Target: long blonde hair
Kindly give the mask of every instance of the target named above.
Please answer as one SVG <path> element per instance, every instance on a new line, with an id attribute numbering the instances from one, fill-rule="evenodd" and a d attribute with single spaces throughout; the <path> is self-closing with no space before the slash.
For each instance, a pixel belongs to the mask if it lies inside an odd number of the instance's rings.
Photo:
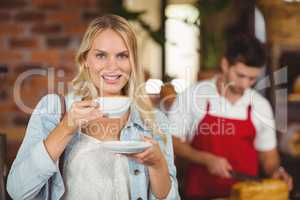
<path id="1" fill-rule="evenodd" d="M 162 134 L 160 130 L 157 126 L 155 120 L 155 114 L 154 109 L 150 100 L 145 91 L 144 86 L 144 74 L 142 68 L 138 65 L 137 48 L 137 42 L 136 37 L 128 22 L 123 18 L 119 16 L 115 15 L 106 15 L 99 17 L 95 18 L 89 25 L 84 35 L 78 51 L 76 57 L 76 63 L 79 69 L 76 77 L 72 81 L 75 94 L 85 97 L 95 98 L 99 95 L 95 85 L 92 82 L 88 70 L 84 65 L 88 53 L 92 46 L 93 41 L 98 33 L 106 29 L 110 29 L 114 31 L 120 35 L 124 41 L 129 51 L 129 58 L 131 66 L 131 73 L 126 89 L 125 93 L 131 98 L 133 102 L 136 106 L 143 121 L 146 126 L 151 129 L 154 134 Z"/>

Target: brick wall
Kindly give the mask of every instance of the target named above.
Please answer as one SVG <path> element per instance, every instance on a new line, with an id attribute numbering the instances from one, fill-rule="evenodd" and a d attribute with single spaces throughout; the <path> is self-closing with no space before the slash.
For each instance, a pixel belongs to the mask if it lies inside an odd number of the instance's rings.
<path id="1" fill-rule="evenodd" d="M 55 74 L 55 85 L 52 89 L 48 87 L 48 80 L 47 76 L 37 75 L 28 76 L 20 85 L 20 97 L 23 103 L 29 108 L 33 108 L 41 97 L 47 93 L 57 91 L 57 81 L 70 81 L 76 72 L 76 68 L 74 64 L 74 58 L 75 52 L 79 45 L 82 36 L 89 21 L 94 17 L 110 11 L 111 5 L 111 1 L 97 0 L 0 0 L 0 82 L 0 109 L 1 113 L 0 118 L 0 133 L 4 127 L 13 127 L 26 126 L 30 113 L 25 113 L 16 104 L 15 100 L 16 96 L 13 92 L 16 85 L 16 80 L 25 72 L 29 70 L 41 70 L 38 72 L 46 72 Z M 58 70 L 64 70 L 64 77 L 57 77 Z"/>

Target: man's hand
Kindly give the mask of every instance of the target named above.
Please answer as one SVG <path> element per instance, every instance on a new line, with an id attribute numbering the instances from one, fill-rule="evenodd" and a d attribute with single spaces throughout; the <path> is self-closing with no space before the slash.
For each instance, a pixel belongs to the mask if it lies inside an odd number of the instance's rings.
<path id="1" fill-rule="evenodd" d="M 224 178 L 230 178 L 230 172 L 232 169 L 232 167 L 226 158 L 221 157 L 217 156 L 211 154 L 209 159 L 207 160 L 206 165 L 207 168 L 210 173 L 217 176 Z"/>
<path id="2" fill-rule="evenodd" d="M 272 178 L 279 179 L 280 179 L 287 183 L 288 187 L 289 187 L 289 191 L 291 191 L 293 187 L 293 181 L 291 176 L 287 173 L 283 167 L 279 167 L 272 175 Z"/>
<path id="3" fill-rule="evenodd" d="M 293 187 L 293 182 L 291 176 L 285 171 L 283 167 L 277 167 L 280 166 L 280 161 L 278 152 L 276 148 L 270 150 L 261 152 L 260 151 L 259 156 L 261 163 L 262 167 L 266 175 L 272 178 L 280 179 L 284 181 L 288 184 L 289 189 L 290 191 Z"/>

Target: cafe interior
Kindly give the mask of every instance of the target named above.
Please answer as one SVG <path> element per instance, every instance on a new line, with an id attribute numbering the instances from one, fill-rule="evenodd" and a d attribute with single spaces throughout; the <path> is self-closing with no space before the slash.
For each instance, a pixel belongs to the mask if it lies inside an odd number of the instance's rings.
<path id="1" fill-rule="evenodd" d="M 281 164 L 293 179 L 293 188 L 289 193 L 289 199 L 300 199 L 300 76 L 300 0 L 136 0 L 0 0 L 0 9 L 0 116 L 0 200 L 6 200 L 10 199 L 6 189 L 6 182 L 9 171 L 24 137 L 26 128 L 33 109 L 41 97 L 49 93 L 66 93 L 76 73 L 74 58 L 84 32 L 88 24 L 93 18 L 108 13 L 116 14 L 122 16 L 129 21 L 137 36 L 139 61 L 144 71 L 145 89 L 155 107 L 162 110 L 168 117 L 168 112 L 178 95 L 197 82 L 210 79 L 220 72 L 219 64 L 226 45 L 226 40 L 231 34 L 239 33 L 256 37 L 263 45 L 267 52 L 267 63 L 263 69 L 263 73 L 253 87 L 271 103 L 276 126 L 277 148 L 280 154 Z M 179 156 L 175 156 L 179 192 L 182 199 L 186 199 L 184 194 L 185 178 L 188 162 Z M 252 198 L 248 195 L 247 200 L 256 199 L 277 200 L 277 197 Z"/>

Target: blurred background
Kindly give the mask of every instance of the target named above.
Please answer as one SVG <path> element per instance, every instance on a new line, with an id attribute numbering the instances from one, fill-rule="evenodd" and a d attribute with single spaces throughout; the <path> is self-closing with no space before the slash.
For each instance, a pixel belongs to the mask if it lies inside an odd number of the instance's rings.
<path id="1" fill-rule="evenodd" d="M 1 188 L 5 183 L 5 177 L 23 138 L 30 113 L 40 98 L 47 93 L 64 92 L 77 71 L 74 61 L 74 57 L 82 36 L 88 24 L 94 17 L 107 13 L 112 13 L 120 15 L 130 20 L 138 38 L 140 64 L 145 69 L 146 90 L 156 106 L 162 109 L 166 114 L 177 94 L 181 92 L 187 87 L 197 81 L 212 77 L 218 72 L 219 60 L 224 48 L 226 38 L 235 33 L 243 33 L 256 36 L 267 48 L 269 57 L 265 72 L 256 88 L 272 102 L 277 124 L 280 151 L 282 155 L 283 164 L 294 178 L 296 191 L 300 191 L 299 175 L 300 159 L 300 54 L 300 0 L 150 0 L 0 0 L 0 132 L 0 162 Z M 181 182 L 181 163 L 177 163 L 178 167 L 179 184 Z M 162 102 L 163 98 L 168 99 Z"/>

